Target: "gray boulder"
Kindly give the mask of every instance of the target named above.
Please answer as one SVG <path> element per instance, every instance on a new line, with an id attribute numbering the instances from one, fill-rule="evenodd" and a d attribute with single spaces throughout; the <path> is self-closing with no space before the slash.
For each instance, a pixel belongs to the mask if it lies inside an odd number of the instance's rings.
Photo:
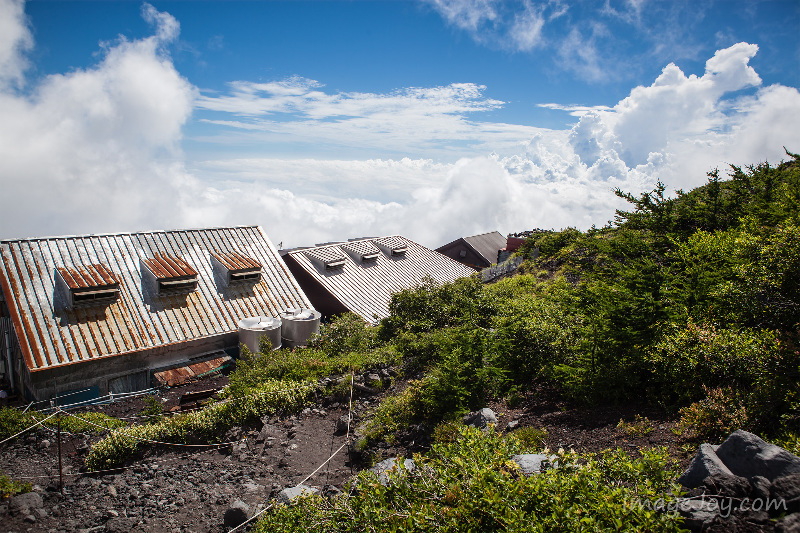
<path id="1" fill-rule="evenodd" d="M 223 517 L 223 522 L 226 527 L 233 528 L 238 526 L 245 522 L 249 517 L 251 507 L 242 501 L 237 499 L 226 510 Z"/>
<path id="2" fill-rule="evenodd" d="M 9 502 L 9 510 L 11 514 L 18 515 L 29 515 L 35 509 L 43 508 L 43 499 L 38 493 L 32 492 L 17 495 L 11 498 Z"/>
<path id="3" fill-rule="evenodd" d="M 775 533 L 800 533 L 800 513 L 795 513 L 786 516 L 778 521 L 775 525 Z"/>
<path id="4" fill-rule="evenodd" d="M 777 479 L 773 483 L 770 490 L 770 494 L 773 500 L 786 503 L 786 510 L 790 513 L 795 513 L 800 512 L 800 474 L 791 474 Z"/>
<path id="5" fill-rule="evenodd" d="M 702 481 L 705 488 L 705 493 L 737 498 L 750 497 L 752 489 L 751 484 L 746 478 L 730 474 L 718 473 L 707 477 Z"/>
<path id="6" fill-rule="evenodd" d="M 755 476 L 762 476 L 771 481 L 784 476 L 795 473 L 800 473 L 800 458 L 780 447 L 766 442 L 754 434 L 738 429 L 727 438 L 716 451 L 716 455 L 733 474 L 748 478 Z"/>
<path id="7" fill-rule="evenodd" d="M 711 523 L 720 512 L 719 506 L 715 500 L 693 499 L 684 499 L 678 503 L 678 512 L 683 518 L 684 522 L 684 526 L 692 531 L 702 531 L 705 525 Z"/>
<path id="8" fill-rule="evenodd" d="M 490 424 L 497 425 L 497 420 L 496 415 L 492 409 L 488 408 L 483 408 L 483 409 L 464 415 L 463 420 L 466 425 L 473 426 L 480 429 L 486 428 Z"/>
<path id="9" fill-rule="evenodd" d="M 376 464 L 370 470 L 378 475 L 379 482 L 384 486 L 388 485 L 390 473 L 396 471 L 400 471 L 400 467 L 398 458 L 390 458 Z M 413 460 L 409 459 L 404 459 L 403 464 L 406 471 L 412 472 L 415 470 L 416 466 Z"/>
<path id="10" fill-rule="evenodd" d="M 284 437 L 284 432 L 274 425 L 267 423 L 265 423 L 255 441 L 261 442 L 266 441 L 270 437 L 280 440 Z"/>
<path id="11" fill-rule="evenodd" d="M 555 462 L 552 457 L 545 454 L 522 454 L 512 456 L 511 460 L 517 464 L 524 475 L 527 476 L 540 473 L 548 469 L 553 467 Z"/>
<path id="12" fill-rule="evenodd" d="M 287 505 L 291 503 L 296 499 L 301 496 L 317 494 L 319 490 L 315 488 L 304 485 L 298 485 L 294 487 L 286 488 L 280 491 L 276 497 L 278 503 Z"/>
<path id="13" fill-rule="evenodd" d="M 695 488 L 703 484 L 703 480 L 709 476 L 722 475 L 732 476 L 733 474 L 727 466 L 722 461 L 715 452 L 716 446 L 705 443 L 699 446 L 696 454 L 686 471 L 676 480 L 683 486 L 689 488 Z"/>
<path id="14" fill-rule="evenodd" d="M 762 476 L 755 476 L 749 479 L 752 489 L 752 495 L 753 499 L 758 498 L 765 502 L 770 497 L 771 485 L 770 481 Z"/>
<path id="15" fill-rule="evenodd" d="M 350 417 L 346 414 L 341 416 L 337 419 L 336 426 L 336 430 L 335 430 L 337 434 L 342 434 L 346 433 L 349 425 L 352 425 L 352 421 Z"/>

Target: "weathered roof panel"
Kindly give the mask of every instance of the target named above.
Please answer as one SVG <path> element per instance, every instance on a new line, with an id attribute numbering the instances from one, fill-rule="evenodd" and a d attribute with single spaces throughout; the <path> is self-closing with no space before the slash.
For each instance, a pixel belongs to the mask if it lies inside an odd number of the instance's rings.
<path id="1" fill-rule="evenodd" d="M 259 269 L 261 268 L 261 264 L 251 258 L 234 251 L 228 252 L 211 252 L 211 255 L 217 259 L 222 265 L 230 271 L 239 271 L 244 270 Z"/>
<path id="2" fill-rule="evenodd" d="M 497 231 L 466 237 L 464 239 L 473 249 L 490 263 L 495 263 L 497 260 L 498 251 L 506 246 L 507 239 Z"/>
<path id="3" fill-rule="evenodd" d="M 351 311 L 359 315 L 369 322 L 374 322 L 376 317 L 383 318 L 389 315 L 389 304 L 393 293 L 416 286 L 428 275 L 440 284 L 473 274 L 474 270 L 454 260 L 400 236 L 392 236 L 379 239 L 368 239 L 307 249 L 291 251 L 287 254 L 298 264 L 319 284 Z M 374 249 L 378 243 L 389 249 L 406 249 L 405 256 L 401 258 L 384 253 L 379 254 L 377 260 L 365 266 L 346 253 L 341 255 L 345 262 L 342 268 L 334 272 L 328 271 L 310 258 L 312 254 L 321 256 L 338 253 L 339 247 L 368 248 Z"/>
<path id="4" fill-rule="evenodd" d="M 141 350 L 236 331 L 238 320 L 251 316 L 275 316 L 288 307 L 311 307 L 310 303 L 260 226 L 63 237 L 1 241 L 0 285 L 8 298 L 12 318 L 27 365 L 33 371 Z M 58 268 L 67 271 L 77 285 L 116 280 L 120 293 L 118 300 L 104 307 L 57 309 L 54 303 L 55 294 L 54 273 Z M 215 283 L 209 255 L 212 251 L 221 255 L 244 257 L 262 267 L 260 282 L 244 287 L 219 288 Z M 139 262 L 148 260 L 165 273 L 197 276 L 198 289 L 190 294 L 156 296 L 143 285 Z M 74 272 L 81 273 L 78 281 Z"/>

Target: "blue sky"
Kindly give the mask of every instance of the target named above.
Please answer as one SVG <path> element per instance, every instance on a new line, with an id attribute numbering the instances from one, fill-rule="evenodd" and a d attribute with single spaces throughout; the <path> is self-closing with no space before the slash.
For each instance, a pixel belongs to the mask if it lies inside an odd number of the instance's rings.
<path id="1" fill-rule="evenodd" d="M 0 184 L 5 191 L 0 218 L 0 238 L 260 223 L 275 242 L 291 246 L 366 235 L 400 233 L 434 247 L 463 234 L 606 224 L 618 204 L 613 187 L 640 192 L 661 179 L 672 190 L 700 185 L 711 168 L 785 158 L 782 146 L 800 152 L 800 5 L 796 2 L 662 2 L 635 0 L 597 2 L 468 0 L 173 2 L 0 0 L 0 118 Z"/>

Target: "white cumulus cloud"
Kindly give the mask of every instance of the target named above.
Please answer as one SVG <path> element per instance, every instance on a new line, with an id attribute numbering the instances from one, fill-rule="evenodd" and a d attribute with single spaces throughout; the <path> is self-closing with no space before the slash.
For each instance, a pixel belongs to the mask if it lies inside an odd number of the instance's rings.
<path id="1" fill-rule="evenodd" d="M 5 237 L 83 232 L 96 232 L 155 227 L 176 222 L 180 217 L 175 205 L 185 178 L 180 143 L 183 127 L 191 113 L 194 89 L 175 69 L 169 58 L 162 51 L 165 41 L 176 38 L 179 25 L 174 18 L 145 4 L 143 11 L 145 18 L 155 24 L 155 35 L 136 41 L 121 40 L 107 48 L 101 61 L 93 67 L 46 77 L 26 95 L 4 89 L 0 94 L 0 170 L 3 194 L 2 232 Z M 13 20 L 17 28 L 27 28 L 24 15 L 20 9 Z M 2 10 L 8 11 L 9 0 L 1 0 Z M 3 55 L 7 58 L 9 51 L 7 42 Z M 12 61 L 11 74 L 19 62 Z"/>

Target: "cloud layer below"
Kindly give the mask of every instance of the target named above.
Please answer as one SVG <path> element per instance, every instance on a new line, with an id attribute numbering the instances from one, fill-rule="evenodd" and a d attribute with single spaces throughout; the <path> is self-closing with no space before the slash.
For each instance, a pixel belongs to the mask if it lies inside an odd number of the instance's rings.
<path id="1" fill-rule="evenodd" d="M 800 151 L 800 94 L 795 87 L 765 86 L 748 62 L 759 52 L 755 44 L 740 43 L 716 52 L 701 75 L 685 73 L 670 63 L 649 86 L 638 86 L 615 106 L 595 107 L 541 104 L 575 114 L 577 123 L 563 131 L 477 120 L 503 103 L 484 96 L 486 88 L 468 83 L 440 87 L 400 89 L 389 94 L 326 92 L 321 84 L 300 77 L 261 84 L 235 81 L 227 94 L 203 94 L 176 70 L 168 49 L 179 33 L 178 20 L 145 4 L 141 15 L 153 25 L 153 36 L 108 44 L 96 66 L 48 77 L 21 93 L 31 35 L 19 1 L 0 0 L 0 117 L 0 172 L 3 193 L 0 238 L 239 224 L 261 224 L 274 241 L 293 246 L 367 235 L 401 233 L 433 248 L 459 236 L 494 230 L 505 232 L 534 228 L 586 227 L 607 222 L 620 202 L 612 193 L 615 187 L 635 192 L 650 189 L 659 178 L 671 189 L 699 186 L 710 168 L 782 159 L 782 147 Z M 292 136 L 310 144 L 356 148 L 379 155 L 357 159 L 326 158 L 316 154 L 302 158 L 256 157 L 188 161 L 182 150 L 183 132 L 193 113 L 201 113 L 218 132 L 219 142 L 231 142 L 230 131 L 249 144 Z M 453 9 L 452 20 L 465 27 L 491 20 L 493 2 L 474 0 L 479 17 Z M 516 22 L 535 34 L 538 18 L 532 13 Z M 402 156 L 384 157 L 386 144 Z"/>

